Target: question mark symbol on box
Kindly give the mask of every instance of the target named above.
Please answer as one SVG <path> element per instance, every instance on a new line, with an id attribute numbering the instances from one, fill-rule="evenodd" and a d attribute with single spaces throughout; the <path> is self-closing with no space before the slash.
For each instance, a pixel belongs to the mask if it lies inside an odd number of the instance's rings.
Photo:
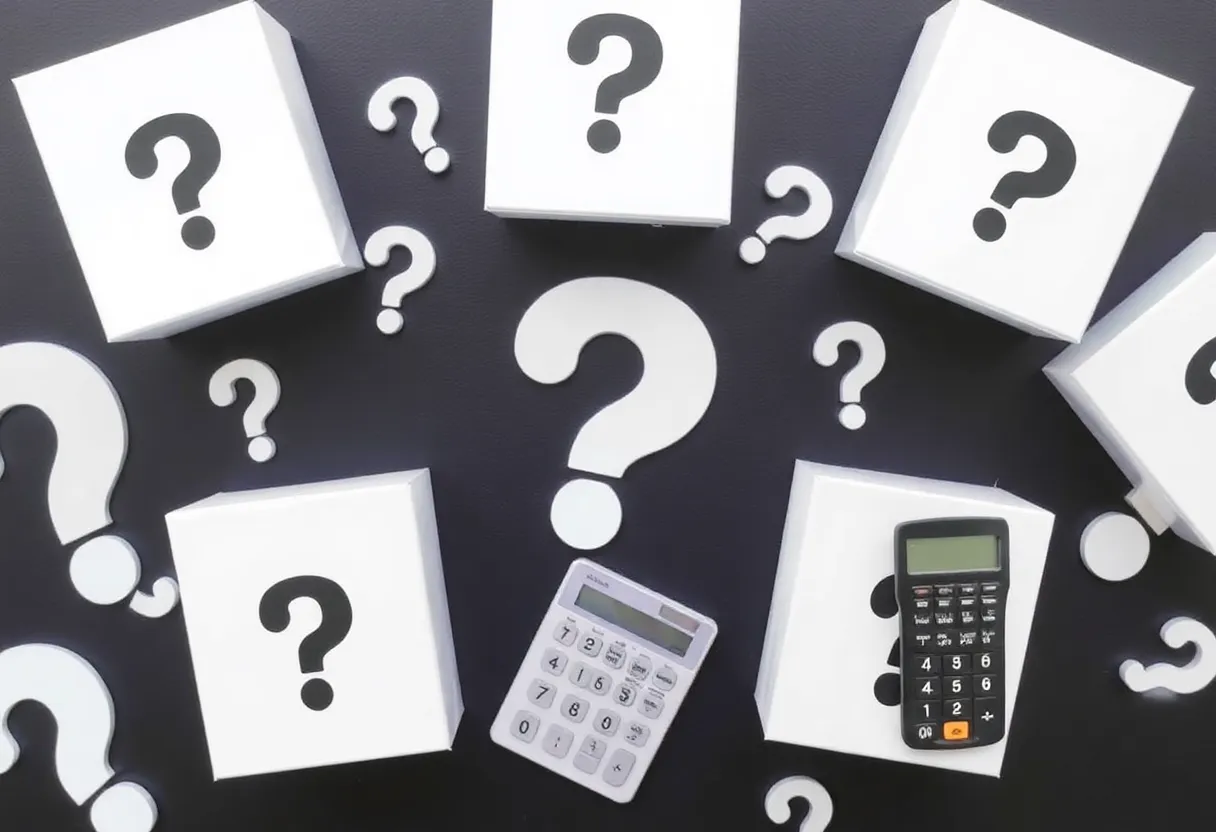
<path id="1" fill-rule="evenodd" d="M 131 174 L 140 179 L 150 179 L 156 172 L 159 164 L 154 147 L 165 138 L 176 137 L 185 144 L 189 155 L 189 162 L 172 183 L 172 196 L 178 215 L 200 209 L 200 192 L 218 170 L 221 157 L 221 147 L 215 131 L 205 120 L 196 115 L 185 113 L 174 113 L 160 116 L 139 127 L 128 140 L 125 151 L 126 166 Z M 201 214 L 186 219 L 181 229 L 182 241 L 193 250 L 206 249 L 215 239 L 215 228 L 211 221 Z"/>
<path id="2" fill-rule="evenodd" d="M 1050 197 L 1060 192 L 1070 180 L 1075 170 L 1077 158 L 1075 146 L 1066 132 L 1053 121 L 1037 113 L 1026 111 L 1014 111 L 1001 116 L 991 126 L 987 137 L 988 143 L 993 150 L 1005 154 L 1013 151 L 1024 137 L 1033 136 L 1041 140 L 1047 149 L 1046 159 L 1040 168 L 1030 172 L 1016 171 L 1007 174 L 1000 179 L 991 197 L 993 201 L 1010 210 L 1019 199 Z M 988 206 L 976 213 L 973 220 L 973 230 L 984 241 L 993 242 L 1002 238 L 1007 228 L 1006 217 L 997 209 Z"/>
<path id="3" fill-rule="evenodd" d="M 624 99 L 646 89 L 657 79 L 663 64 L 664 51 L 661 38 L 651 25 L 637 18 L 625 14 L 606 13 L 587 18 L 575 26 L 568 40 L 567 51 L 570 59 L 580 66 L 589 66 L 599 58 L 602 41 L 609 36 L 617 36 L 627 40 L 631 49 L 630 63 L 621 71 L 602 80 L 597 90 L 595 112 L 610 115 L 617 115 Z M 602 154 L 611 153 L 621 142 L 620 128 L 610 119 L 601 119 L 594 122 L 588 130 L 587 139 L 590 148 Z"/>
<path id="4" fill-rule="evenodd" d="M 50 421 L 56 433 L 57 448 L 47 487 L 47 503 L 53 527 L 61 543 L 65 546 L 111 525 L 110 497 L 124 465 L 127 449 L 127 426 L 121 401 L 104 373 L 89 360 L 59 345 L 40 342 L 19 342 L 0 347 L 0 418 L 11 409 L 24 404 L 40 410 Z M 125 539 L 112 535 L 102 535 L 83 542 L 72 554 L 69 570 L 72 583 L 80 595 L 94 604 L 112 605 L 135 593 L 127 605 L 144 617 L 159 618 L 171 611 L 178 602 L 177 582 L 168 577 L 156 580 L 151 595 L 136 590 L 142 572 L 138 555 Z M 0 477 L 5 469 L 0 457 Z"/>
<path id="5" fill-rule="evenodd" d="M 377 89 L 369 101 L 367 115 L 370 124 L 378 131 L 387 133 L 396 127 L 397 119 L 392 106 L 403 98 L 412 101 L 416 107 L 416 116 L 411 128 L 411 141 L 423 158 L 425 167 L 433 174 L 441 174 L 450 167 L 451 158 L 448 152 L 437 144 L 433 134 L 439 118 L 440 108 L 438 99 L 432 87 L 419 77 L 399 77 L 386 82 Z"/>
<path id="6" fill-rule="evenodd" d="M 280 633 L 286 630 L 292 618 L 288 608 L 293 600 L 306 597 L 314 600 L 320 608 L 322 617 L 321 624 L 301 641 L 298 649 L 301 674 L 323 672 L 325 656 L 344 640 L 351 629 L 353 618 L 351 605 L 345 591 L 331 579 L 315 576 L 297 576 L 280 581 L 266 591 L 260 600 L 259 615 L 262 626 L 272 633 Z M 333 702 L 334 694 L 331 685 L 323 679 L 313 678 L 305 682 L 300 691 L 301 701 L 313 711 L 324 711 Z"/>
<path id="7" fill-rule="evenodd" d="M 150 832 L 158 819 L 158 809 L 152 797 L 143 787 L 125 780 L 106 787 L 115 774 L 108 760 L 110 744 L 115 733 L 115 714 L 109 690 L 94 668 L 80 656 L 64 648 L 47 644 L 24 644 L 0 652 L 0 774 L 9 771 L 18 760 L 20 749 L 7 727 L 8 716 L 15 705 L 24 701 L 37 701 L 50 711 L 57 725 L 55 760 L 57 777 L 64 790 L 78 807 L 97 795 L 90 808 L 90 820 L 96 832 Z"/>
<path id="8" fill-rule="evenodd" d="M 250 458 L 257 462 L 266 462 L 273 458 L 277 449 L 276 444 L 267 433 L 265 424 L 267 419 L 279 403 L 281 388 L 278 376 L 269 365 L 255 359 L 244 358 L 231 361 L 215 371 L 210 380 L 209 389 L 210 400 L 217 406 L 226 407 L 231 405 L 237 400 L 236 385 L 237 379 L 246 379 L 253 384 L 255 393 L 253 400 L 244 412 L 243 423 L 246 435 L 250 440 L 247 450 Z"/>
<path id="9" fill-rule="evenodd" d="M 382 309 L 377 318 L 377 325 L 382 334 L 389 335 L 399 332 L 404 324 L 404 318 L 399 311 L 404 297 L 425 285 L 435 273 L 437 261 L 434 247 L 425 235 L 410 227 L 394 225 L 382 228 L 372 234 L 364 246 L 364 259 L 370 265 L 378 267 L 387 265 L 392 248 L 400 246 L 411 252 L 411 264 L 407 270 L 394 276 L 386 282 L 382 297 Z"/>
<path id="10" fill-rule="evenodd" d="M 710 403 L 716 386 L 717 362 L 713 341 L 703 322 L 689 306 L 665 290 L 637 281 L 616 277 L 586 277 L 563 283 L 540 296 L 522 317 L 514 340 L 517 365 L 535 382 L 557 385 L 575 373 L 583 346 L 597 336 L 614 333 L 631 341 L 639 349 L 645 365 L 637 388 L 591 417 L 577 434 L 568 459 L 569 468 L 619 479 L 633 462 L 678 442 L 700 422 Z M 565 484 L 554 497 L 549 518 L 557 535 L 569 546 L 583 550 L 597 549 L 608 543 L 619 530 L 623 510 L 614 489 L 604 483 L 580 477 Z"/>
<path id="11" fill-rule="evenodd" d="M 775 824 L 783 824 L 788 822 L 792 816 L 790 801 L 795 798 L 803 798 L 810 804 L 810 811 L 800 826 L 799 832 L 824 832 L 829 825 L 833 815 L 833 801 L 827 790 L 816 780 L 803 776 L 791 776 L 776 782 L 769 790 L 765 799 L 765 808 L 768 818 Z"/>
<path id="12" fill-rule="evenodd" d="M 806 240 L 818 235 L 827 225 L 831 218 L 833 210 L 833 201 L 831 193 L 826 184 L 819 176 L 803 167 L 788 165 L 773 170 L 765 180 L 765 190 L 772 199 L 782 199 L 796 188 L 805 193 L 809 200 L 809 207 L 801 215 L 772 217 L 761 224 L 755 235 L 747 238 L 741 243 L 739 250 L 740 257 L 749 264 L 756 265 L 765 258 L 767 245 L 779 239 Z"/>
<path id="13" fill-rule="evenodd" d="M 1206 405 L 1216 402 L 1216 380 L 1213 376 L 1213 370 L 1216 363 L 1216 338 L 1212 338 L 1200 347 L 1189 360 L 1185 372 L 1185 385 L 1188 395 L 1196 404 Z"/>
<path id="14" fill-rule="evenodd" d="M 1139 661 L 1127 660 L 1120 665 L 1119 674 L 1126 686 L 1134 692 L 1143 693 L 1154 688 L 1161 688 L 1179 694 L 1191 694 L 1203 689 L 1216 678 L 1216 637 L 1208 627 L 1193 619 L 1186 617 L 1176 617 L 1167 621 L 1160 630 L 1160 638 L 1170 648 L 1179 649 L 1189 642 L 1196 645 L 1196 655 L 1187 665 L 1179 666 L 1163 663 L 1154 664 L 1147 668 Z"/>
<path id="15" fill-rule="evenodd" d="M 833 366 L 839 358 L 839 346 L 846 341 L 854 342 L 860 350 L 860 357 L 856 365 L 842 377 L 840 388 L 840 401 L 844 405 L 838 416 L 840 423 L 849 430 L 857 430 L 866 423 L 866 412 L 860 405 L 862 390 L 879 375 L 885 365 L 886 349 L 882 336 L 872 327 L 857 320 L 833 324 L 820 333 L 813 345 L 812 354 L 815 361 L 823 367 Z"/>

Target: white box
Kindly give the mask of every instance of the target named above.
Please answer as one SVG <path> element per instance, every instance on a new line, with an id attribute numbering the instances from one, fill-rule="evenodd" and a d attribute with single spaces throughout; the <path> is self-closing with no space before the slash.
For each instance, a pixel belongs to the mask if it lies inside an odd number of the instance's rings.
<path id="1" fill-rule="evenodd" d="M 115 342 L 166 336 L 358 270 L 362 264 L 288 33 L 255 3 L 245 2 L 15 79 L 15 85 L 106 336 Z M 169 114 L 188 117 L 141 134 L 143 154 L 130 147 L 138 178 L 128 166 L 128 145 L 142 125 Z M 218 142 L 219 161 L 212 174 L 205 162 L 214 156 Z M 214 238 L 207 244 L 207 222 Z"/>
<path id="2" fill-rule="evenodd" d="M 736 91 L 741 0 L 669 0 L 660 4 L 644 0 L 541 0 L 494 0 L 493 11 L 485 199 L 485 210 L 501 216 L 685 225 L 721 226 L 730 223 L 734 146 Z M 591 127 L 602 120 L 616 127 L 596 126 L 598 151 L 591 145 Z M 608 80 L 629 67 L 629 74 Z"/>
<path id="3" fill-rule="evenodd" d="M 214 778 L 221 779 L 450 749 L 463 709 L 427 469 L 338 481 L 218 495 L 167 514 L 166 520 L 182 594 L 183 608 Z M 338 585 L 349 603 L 349 630 L 323 657 L 323 671 L 303 674 L 302 643 L 314 630 L 341 620 L 343 604 L 328 602 L 322 617 L 318 603 L 305 599 L 290 601 L 290 626 L 275 633 L 265 622 L 262 606 L 271 587 L 296 576 L 313 576 Z M 305 703 L 304 684 L 319 678 L 332 689 L 332 702 L 318 711 Z"/>
<path id="4" fill-rule="evenodd" d="M 1034 334 L 1075 342 L 1083 335 L 1193 89 L 979 0 L 953 0 L 927 19 L 838 245 L 837 254 Z M 1010 172 L 1048 170 L 1038 185 L 1025 176 L 1014 186 L 1026 195 L 1004 208 L 993 199 L 998 185 Z M 990 130 L 1005 114 L 1022 112 L 1001 122 L 1008 143 L 999 150 L 991 144 Z M 991 242 L 980 237 L 974 222 L 983 212 L 990 238 L 1005 218 L 1004 234 Z M 1070 176 L 1070 145 L 1076 161 Z"/>
<path id="5" fill-rule="evenodd" d="M 795 465 L 788 512 L 755 695 L 766 739 L 827 750 L 999 777 L 1009 732 L 1016 729 L 1014 707 L 1054 519 L 1053 514 L 999 489 L 844 468 L 799 461 Z M 1006 738 L 995 744 L 946 752 L 913 750 L 902 742 L 899 707 L 880 704 L 873 690 L 880 675 L 899 671 L 887 663 L 899 633 L 898 617 L 881 618 L 871 609 L 871 597 L 880 583 L 895 573 L 894 528 L 902 522 L 947 517 L 1000 517 L 1009 524 L 1010 571 L 1005 630 Z"/>
<path id="6" fill-rule="evenodd" d="M 1205 233 L 1199 237 L 1093 327 L 1080 344 L 1064 350 L 1044 371 L 1135 487 L 1128 500 L 1151 528 L 1160 533 L 1171 527 L 1181 537 L 1211 552 L 1216 552 L 1216 471 L 1210 463 L 1216 456 L 1216 383 L 1211 377 L 1216 354 L 1216 233 Z"/>

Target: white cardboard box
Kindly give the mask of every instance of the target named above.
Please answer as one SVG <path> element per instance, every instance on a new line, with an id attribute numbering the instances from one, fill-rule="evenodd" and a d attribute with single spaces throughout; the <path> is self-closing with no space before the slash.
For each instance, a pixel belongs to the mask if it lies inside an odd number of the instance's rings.
<path id="1" fill-rule="evenodd" d="M 730 223 L 741 0 L 667 0 L 661 4 L 643 0 L 494 0 L 484 209 L 501 216 L 685 225 L 721 226 Z"/>
<path id="2" fill-rule="evenodd" d="M 166 515 L 214 777 L 220 779 L 450 749 L 463 709 L 427 469 L 337 481 L 214 496 Z M 302 674 L 301 644 L 314 630 L 343 619 L 342 603 L 329 602 L 323 615 L 317 602 L 303 598 L 289 602 L 290 626 L 275 633 L 264 624 L 262 606 L 271 587 L 300 575 L 337 583 L 349 603 L 349 630 L 323 657 L 323 670 Z M 321 679 L 332 691 L 332 703 L 320 710 L 304 703 L 303 684 Z"/>
<path id="3" fill-rule="evenodd" d="M 116 342 L 169 335 L 361 269 L 362 263 L 293 49 L 290 34 L 254 2 L 246 2 L 17 78 L 14 83 L 107 338 Z M 130 143 L 142 126 L 163 116 L 182 116 L 152 128 Z"/>
<path id="4" fill-rule="evenodd" d="M 755 695 L 766 740 L 940 768 L 999 777 L 1009 733 L 1017 727 L 1014 708 L 1054 519 L 1053 514 L 999 489 L 909 477 L 798 461 L 795 465 L 788 512 Z M 880 675 L 899 671 L 887 664 L 899 632 L 898 617 L 879 618 L 870 606 L 877 585 L 895 572 L 894 528 L 902 522 L 945 517 L 1001 517 L 1010 525 L 1010 572 L 1005 631 L 1006 738 L 996 744 L 947 752 L 912 750 L 901 739 L 899 707 L 880 704 L 873 690 Z"/>
<path id="5" fill-rule="evenodd" d="M 837 248 L 837 254 L 1034 334 L 1075 342 L 1083 335 L 1189 98 L 1192 88 L 979 0 L 953 0 L 927 19 Z M 993 198 L 1008 173 L 1046 168 L 1039 177 L 1013 176 L 998 194 L 1011 208 Z M 983 214 L 980 227 L 989 238 L 1004 226 L 1004 235 L 990 241 L 977 232 L 976 216 Z"/>
<path id="6" fill-rule="evenodd" d="M 1172 527 L 1183 539 L 1216 553 L 1216 471 L 1210 464 L 1216 457 L 1216 381 L 1211 376 L 1216 350 L 1216 232 L 1201 235 L 1093 327 L 1080 344 L 1064 350 L 1044 371 L 1135 487 L 1128 501 L 1158 534 Z"/>

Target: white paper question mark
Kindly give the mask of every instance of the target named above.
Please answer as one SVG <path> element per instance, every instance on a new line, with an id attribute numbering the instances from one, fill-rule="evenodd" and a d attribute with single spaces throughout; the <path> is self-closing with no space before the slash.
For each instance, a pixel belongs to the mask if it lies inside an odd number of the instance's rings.
<path id="1" fill-rule="evenodd" d="M 382 333 L 389 335 L 399 332 L 404 325 L 404 318 L 399 311 L 403 298 L 426 284 L 434 274 L 437 262 L 435 249 L 427 237 L 419 231 L 406 226 L 393 225 L 381 228 L 370 236 L 364 247 L 364 259 L 370 265 L 378 267 L 387 265 L 392 248 L 400 246 L 409 250 L 412 257 L 410 267 L 406 271 L 396 275 L 386 282 L 382 297 L 382 309 L 377 318 L 377 326 Z"/>
<path id="2" fill-rule="evenodd" d="M 792 776 L 780 780 L 771 787 L 765 799 L 765 809 L 769 819 L 775 824 L 783 824 L 789 821 L 792 816 L 790 801 L 794 798 L 800 797 L 806 799 L 810 805 L 810 811 L 800 826 L 799 832 L 824 832 L 829 825 L 833 815 L 833 802 L 829 793 L 817 780 L 803 776 Z"/>
<path id="3" fill-rule="evenodd" d="M 450 154 L 436 143 L 433 133 L 439 118 L 440 108 L 438 98 L 430 85 L 416 77 L 399 77 L 385 83 L 375 91 L 369 102 L 367 114 L 370 124 L 379 132 L 389 132 L 397 126 L 397 119 L 392 107 L 398 100 L 407 99 L 415 103 L 417 114 L 411 129 L 411 140 L 416 149 L 423 155 L 425 167 L 435 175 L 447 170 L 451 164 Z"/>
<path id="4" fill-rule="evenodd" d="M 1124 661 L 1119 668 L 1120 677 L 1128 688 L 1137 693 L 1142 693 L 1154 688 L 1162 688 L 1180 694 L 1192 694 L 1204 688 L 1216 678 L 1216 636 L 1208 627 L 1190 617 L 1176 617 L 1167 621 L 1160 630 L 1160 637 L 1165 644 L 1174 649 L 1179 649 L 1189 642 L 1196 644 L 1196 655 L 1187 665 L 1179 666 L 1163 663 L 1154 664 L 1147 668 L 1140 662 L 1133 660 Z"/>
<path id="5" fill-rule="evenodd" d="M 209 386 L 209 393 L 212 403 L 223 408 L 229 406 L 237 400 L 236 385 L 237 379 L 247 379 L 253 384 L 255 392 L 253 400 L 243 414 L 243 424 L 246 435 L 250 440 L 247 450 L 250 458 L 259 463 L 273 459 L 277 449 L 275 443 L 267 433 L 265 423 L 279 402 L 281 389 L 279 378 L 273 369 L 263 362 L 248 358 L 240 358 L 225 364 L 212 375 Z"/>
<path id="6" fill-rule="evenodd" d="M 619 479 L 633 462 L 676 443 L 698 424 L 710 404 L 716 385 L 717 363 L 713 341 L 703 322 L 689 306 L 664 290 L 638 281 L 616 277 L 586 277 L 558 285 L 536 300 L 521 319 L 514 344 L 517 363 L 532 380 L 546 384 L 562 383 L 576 371 L 582 348 L 598 335 L 615 334 L 630 340 L 640 350 L 644 365 L 642 378 L 635 389 L 588 420 L 576 436 L 567 463 L 573 469 Z M 607 544 L 619 530 L 622 514 L 620 500 L 609 484 L 587 479 L 575 479 L 565 484 L 554 497 L 550 517 L 555 532 L 569 546 L 585 551 Z"/>
<path id="7" fill-rule="evenodd" d="M 109 501 L 126 459 L 127 426 L 120 398 L 102 371 L 89 360 L 65 347 L 45 342 L 19 342 L 0 347 L 0 418 L 15 406 L 28 405 L 40 410 L 50 421 L 56 433 L 57 448 L 48 483 L 47 502 L 53 526 L 62 545 L 69 544 L 112 524 Z M 133 594 L 128 607 L 146 617 L 161 618 L 178 604 L 177 582 L 168 577 L 156 580 L 151 595 L 135 590 L 142 574 L 139 556 L 125 539 L 112 535 L 102 535 L 84 542 L 74 550 L 68 571 L 79 595 L 98 605 L 113 605 Z M 0 457 L 0 477 L 5 469 Z"/>
<path id="8" fill-rule="evenodd" d="M 803 167 L 788 165 L 772 170 L 765 182 L 765 190 L 773 199 L 783 199 L 794 187 L 804 192 L 809 200 L 809 206 L 802 215 L 773 217 L 761 224 L 755 236 L 746 238 L 741 244 L 739 250 L 740 257 L 749 264 L 757 264 L 765 258 L 767 245 L 779 239 L 806 240 L 818 235 L 827 225 L 831 218 L 833 210 L 833 200 L 830 190 L 820 177 Z"/>
<path id="9" fill-rule="evenodd" d="M 109 761 L 109 749 L 115 730 L 115 714 L 109 691 L 93 667 L 77 654 L 59 646 L 44 644 L 26 644 L 0 651 L 0 775 L 10 770 L 18 760 L 20 749 L 6 725 L 12 708 L 21 701 L 38 701 L 52 713 L 57 726 L 55 758 L 57 776 L 64 790 L 77 806 L 82 806 L 115 776 Z M 90 820 L 96 832 L 150 832 L 158 819 L 158 809 L 151 795 L 140 785 L 125 780 L 105 788 L 90 807 Z"/>
<path id="10" fill-rule="evenodd" d="M 833 366 L 839 358 L 839 346 L 847 340 L 856 343 L 860 351 L 860 357 L 856 365 L 842 377 L 840 385 L 840 402 L 844 405 L 838 415 L 840 423 L 849 430 L 857 430 L 866 423 L 866 411 L 860 406 L 862 390 L 879 375 L 885 365 L 886 355 L 885 343 L 880 335 L 873 327 L 858 321 L 847 321 L 834 324 L 820 333 L 813 345 L 812 354 L 815 361 L 823 367 Z"/>

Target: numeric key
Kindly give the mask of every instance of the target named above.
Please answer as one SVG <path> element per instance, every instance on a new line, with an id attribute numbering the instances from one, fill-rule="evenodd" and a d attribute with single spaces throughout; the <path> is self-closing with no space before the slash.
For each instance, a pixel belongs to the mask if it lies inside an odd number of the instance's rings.
<path id="1" fill-rule="evenodd" d="M 594 635 L 589 634 L 580 639 L 578 649 L 584 654 L 591 657 L 595 657 L 600 653 L 603 643 L 602 639 Z"/>
<path id="2" fill-rule="evenodd" d="M 928 677 L 926 678 L 916 678 L 914 682 L 915 695 L 917 699 L 939 699 L 941 695 L 940 677 Z"/>
<path id="3" fill-rule="evenodd" d="M 585 700 L 578 698 L 572 694 L 568 694 L 563 701 L 560 709 L 563 716 L 575 723 L 579 723 L 583 722 L 589 709 L 589 703 Z"/>
<path id="4" fill-rule="evenodd" d="M 554 700 L 556 693 L 556 686 L 536 678 L 528 688 L 527 697 L 529 702 L 542 709 L 546 709 L 550 708 Z"/>
<path id="5" fill-rule="evenodd" d="M 577 627 L 567 622 L 560 622 L 557 626 L 554 632 L 554 638 L 562 644 L 566 646 L 572 645 L 578 634 Z"/>
<path id="6" fill-rule="evenodd" d="M 560 676 L 567 665 L 568 659 L 564 654 L 553 648 L 546 649 L 542 658 L 542 668 L 551 675 Z"/>
<path id="7" fill-rule="evenodd" d="M 941 657 L 934 655 L 915 655 L 913 663 L 919 675 L 936 675 L 940 673 L 941 663 Z"/>
<path id="8" fill-rule="evenodd" d="M 955 699 L 946 701 L 944 711 L 945 719 L 950 720 L 965 720 L 970 718 L 971 714 L 971 699 Z"/>

